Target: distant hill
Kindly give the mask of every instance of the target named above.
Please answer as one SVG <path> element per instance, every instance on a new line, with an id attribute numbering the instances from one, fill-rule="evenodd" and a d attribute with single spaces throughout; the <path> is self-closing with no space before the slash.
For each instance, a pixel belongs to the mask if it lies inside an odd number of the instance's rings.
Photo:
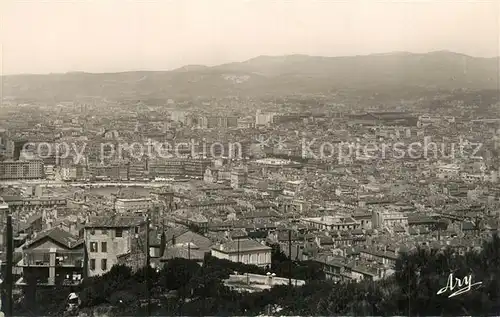
<path id="1" fill-rule="evenodd" d="M 497 58 L 479 58 L 446 51 L 421 54 L 399 52 L 361 56 L 331 57 L 324 57 L 301 55 L 277 56 L 260 56 L 243 62 L 233 63 L 210 67 L 199 65 L 188 65 L 172 71 L 141 71 L 99 74 L 76 72 L 61 74 L 33 75 L 15 75 L 2 77 L 2 96 L 7 97 L 38 99 L 74 99 L 80 96 L 99 96 L 105 98 L 170 98 L 192 96 L 213 96 L 236 95 L 256 96 L 273 95 L 288 95 L 298 93 L 330 93 L 339 90 L 367 90 L 384 93 L 407 89 L 496 89 L 499 78 Z"/>

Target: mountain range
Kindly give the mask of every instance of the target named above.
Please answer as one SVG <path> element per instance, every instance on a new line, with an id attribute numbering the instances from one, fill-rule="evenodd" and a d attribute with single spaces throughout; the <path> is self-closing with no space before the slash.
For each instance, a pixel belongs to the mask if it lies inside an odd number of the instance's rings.
<path id="1" fill-rule="evenodd" d="M 242 62 L 225 64 L 211 67 L 200 65 L 189 65 L 170 71 L 138 71 L 114 73 L 95 73 L 75 72 L 60 74 L 32 75 L 10 75 L 2 77 L 2 97 L 40 99 L 71 100 L 79 97 L 90 96 L 112 99 L 143 98 L 208 97 L 218 97 L 230 95 L 249 96 L 253 97 L 274 95 L 279 96 L 298 94 L 333 94 L 338 91 L 354 91 L 361 90 L 387 93 L 393 91 L 409 89 L 435 90 L 460 89 L 497 89 L 499 80 L 499 59 L 474 57 L 448 51 L 439 51 L 421 54 L 398 52 L 360 56 L 330 57 L 299 55 L 275 56 L 261 56 Z"/>

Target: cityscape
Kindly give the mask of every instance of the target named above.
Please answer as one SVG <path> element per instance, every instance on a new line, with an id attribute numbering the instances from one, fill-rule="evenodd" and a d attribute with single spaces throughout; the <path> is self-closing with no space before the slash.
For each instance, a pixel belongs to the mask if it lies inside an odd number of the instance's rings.
<path id="1" fill-rule="evenodd" d="M 80 71 L 34 75 L 3 75 L 0 111 L 0 202 L 1 310 L 5 316 L 221 316 L 341 315 L 345 316 L 416 315 L 500 315 L 500 65 L 498 57 L 480 57 L 439 49 L 422 53 L 400 52 L 329 57 L 307 55 L 259 56 L 243 61 L 210 66 L 188 65 L 169 71 L 90 72 Z"/>

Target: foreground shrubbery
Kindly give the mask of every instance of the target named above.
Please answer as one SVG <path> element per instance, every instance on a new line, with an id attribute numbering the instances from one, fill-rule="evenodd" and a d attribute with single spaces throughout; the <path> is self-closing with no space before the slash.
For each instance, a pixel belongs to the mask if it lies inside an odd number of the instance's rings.
<path id="1" fill-rule="evenodd" d="M 500 240 L 496 235 L 493 240 L 484 243 L 482 252 L 457 255 L 449 250 L 439 253 L 421 249 L 414 253 L 402 256 L 397 262 L 395 275 L 390 278 L 376 282 L 346 283 L 335 284 L 319 280 L 322 274 L 316 275 L 317 267 L 313 265 L 307 267 L 293 266 L 292 271 L 303 270 L 309 281 L 305 286 L 294 288 L 283 286 L 259 293 L 241 294 L 230 291 L 222 285 L 222 280 L 234 271 L 260 273 L 265 273 L 264 269 L 207 257 L 203 268 L 193 261 L 182 259 L 173 259 L 159 272 L 151 271 L 151 315 L 254 315 L 272 312 L 271 306 L 281 306 L 280 315 L 447 315 L 500 315 Z M 128 268 L 116 265 L 109 273 L 103 276 L 86 280 L 79 290 L 82 301 L 82 311 L 100 306 L 113 305 L 112 313 L 118 315 L 146 315 L 146 309 L 141 304 L 146 298 L 145 270 L 132 274 Z M 444 286 L 451 271 L 459 277 L 471 274 L 474 281 L 483 282 L 482 287 L 452 298 L 435 293 Z M 62 312 L 54 310 L 61 306 L 62 290 L 39 294 L 37 315 L 59 316 Z M 286 264 L 282 269 L 282 273 L 289 269 Z M 176 295 L 168 296 L 173 290 Z"/>

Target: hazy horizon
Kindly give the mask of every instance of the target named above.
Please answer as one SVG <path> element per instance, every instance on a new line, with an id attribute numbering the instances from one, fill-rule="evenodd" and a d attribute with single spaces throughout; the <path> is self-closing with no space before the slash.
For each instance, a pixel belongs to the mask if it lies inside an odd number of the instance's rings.
<path id="1" fill-rule="evenodd" d="M 61 2 L 56 0 L 40 2 L 5 0 L 0 3 L 0 30 L 2 49 L 0 75 L 64 73 L 72 72 L 105 73 L 136 71 L 168 71 L 188 65 L 212 66 L 234 62 L 241 62 L 260 56 L 304 55 L 329 57 L 367 55 L 399 52 L 424 53 L 438 51 L 449 51 L 476 57 L 500 57 L 500 1 L 479 2 L 473 1 L 458 2 L 442 1 L 380 2 L 376 1 L 322 2 L 311 0 L 279 1 L 253 0 L 167 0 L 158 2 L 113 0 Z"/>
<path id="2" fill-rule="evenodd" d="M 447 50 L 438 50 L 440 51 L 418 52 L 397 51 L 391 52 L 378 52 L 365 54 L 351 55 L 327 56 L 314 55 L 300 54 L 301 53 L 278 55 L 263 55 L 255 56 L 245 60 L 237 61 L 231 61 L 220 64 L 206 65 L 197 63 L 182 65 L 168 69 L 136 69 L 130 70 L 124 69 L 124 70 L 96 72 L 77 70 L 71 70 L 64 72 L 33 73 L 35 72 L 27 73 L 22 73 L 0 74 L 0 76 L 32 75 L 39 75 L 62 74 L 75 73 L 98 74 L 111 74 L 116 73 L 139 72 L 143 71 L 146 72 L 163 72 L 174 71 L 181 68 L 190 66 L 213 67 L 233 63 L 244 62 L 260 57 L 270 57 L 293 56 L 323 57 L 329 58 L 344 57 L 355 57 L 368 56 L 396 54 L 400 53 L 415 54 L 429 54 L 437 52 L 447 52 L 462 55 L 466 55 L 472 58 L 493 58 L 499 59 L 500 64 L 500 56 L 493 56 L 489 57 L 475 56 L 468 55 L 460 52 L 455 52 Z"/>

